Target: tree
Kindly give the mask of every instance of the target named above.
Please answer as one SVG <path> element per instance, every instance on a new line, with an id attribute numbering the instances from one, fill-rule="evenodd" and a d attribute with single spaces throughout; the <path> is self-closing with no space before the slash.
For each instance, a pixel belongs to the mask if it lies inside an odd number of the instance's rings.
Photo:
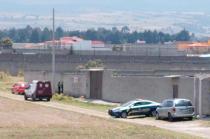
<path id="1" fill-rule="evenodd" d="M 176 34 L 170 34 L 159 31 L 159 32 L 155 30 L 154 31 L 150 30 L 148 30 L 141 32 L 136 32 L 138 31 L 131 32 L 128 26 L 123 26 L 119 31 L 117 27 L 113 27 L 112 29 L 106 29 L 102 27 L 95 30 L 94 28 L 83 31 L 75 30 L 77 31 L 65 31 L 60 27 L 56 28 L 55 39 L 59 39 L 64 36 L 77 36 L 83 38 L 87 40 L 99 40 L 104 42 L 108 44 L 119 44 L 130 43 L 134 43 L 138 40 L 142 40 L 147 41 L 145 42 L 149 44 L 154 43 L 152 44 L 162 43 L 170 41 L 188 41 L 191 39 L 196 40 L 196 36 L 190 36 L 190 33 L 187 31 L 185 29 Z M 27 27 L 20 29 L 16 29 L 16 28 L 0 30 L 0 39 L 7 37 L 11 38 L 14 42 L 21 43 L 36 43 L 43 42 L 51 40 L 52 31 L 47 28 L 42 29 L 38 28 L 32 28 L 32 27 L 28 25 Z"/>
<path id="2" fill-rule="evenodd" d="M 4 49 L 12 49 L 12 47 L 13 43 L 11 39 L 7 37 L 8 38 L 3 38 L 0 43 L 1 47 Z"/>
<path id="3" fill-rule="evenodd" d="M 86 69 L 95 68 L 99 68 L 104 67 L 103 63 L 102 62 L 100 59 L 95 59 L 97 60 L 91 60 L 86 63 L 85 66 Z"/>
<path id="4" fill-rule="evenodd" d="M 59 39 L 64 36 L 64 32 L 62 28 L 60 27 L 59 26 L 56 30 L 55 34 L 55 38 L 58 39 Z"/>
<path id="5" fill-rule="evenodd" d="M 129 33 L 130 31 L 129 27 L 127 26 L 123 26 L 121 30 L 122 33 Z"/>
<path id="6" fill-rule="evenodd" d="M 185 30 L 180 31 L 177 35 L 176 33 L 176 41 L 189 41 L 190 39 L 190 37 L 189 32 L 184 29 Z"/>
<path id="7" fill-rule="evenodd" d="M 32 30 L 31 39 L 30 37 L 30 42 L 35 43 L 39 43 L 40 41 L 41 36 L 40 35 L 40 28 L 36 28 Z"/>
<path id="8" fill-rule="evenodd" d="M 51 33 L 48 28 L 45 27 L 43 31 L 42 32 L 41 41 L 43 42 L 51 40 Z"/>

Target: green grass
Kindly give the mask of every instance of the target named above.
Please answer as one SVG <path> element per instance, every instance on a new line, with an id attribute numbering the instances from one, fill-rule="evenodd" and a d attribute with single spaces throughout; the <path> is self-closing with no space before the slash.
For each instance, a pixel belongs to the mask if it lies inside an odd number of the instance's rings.
<path id="1" fill-rule="evenodd" d="M 62 94 L 58 95 L 60 94 L 56 94 L 54 95 L 52 100 L 54 100 L 54 101 L 63 103 L 68 104 L 75 106 L 76 106 L 89 109 L 97 110 L 101 111 L 105 111 L 114 107 L 116 107 L 116 104 L 115 106 L 111 105 L 97 104 L 94 103 L 81 101 L 72 97 L 63 95 Z"/>

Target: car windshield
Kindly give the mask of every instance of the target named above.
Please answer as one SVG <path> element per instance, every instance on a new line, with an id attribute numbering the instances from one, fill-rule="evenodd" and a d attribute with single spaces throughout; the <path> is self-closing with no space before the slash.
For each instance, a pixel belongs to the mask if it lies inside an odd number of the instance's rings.
<path id="1" fill-rule="evenodd" d="M 187 100 L 179 100 L 175 102 L 175 106 L 177 107 L 184 106 L 192 106 L 192 105 L 191 101 Z"/>
<path id="2" fill-rule="evenodd" d="M 121 107 L 126 107 L 134 103 L 132 102 L 134 101 L 129 101 L 129 102 L 122 104 Z"/>

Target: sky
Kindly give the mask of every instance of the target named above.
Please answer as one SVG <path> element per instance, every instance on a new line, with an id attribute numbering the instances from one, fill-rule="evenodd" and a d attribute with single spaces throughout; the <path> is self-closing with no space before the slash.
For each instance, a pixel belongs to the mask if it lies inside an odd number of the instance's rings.
<path id="1" fill-rule="evenodd" d="M 8 13 L 13 12 L 29 14 L 38 14 L 36 15 L 45 14 L 49 14 L 49 13 L 53 7 L 58 11 L 58 12 L 67 14 L 73 12 L 77 12 L 98 11 L 104 12 L 111 11 L 124 11 L 137 12 L 135 11 L 142 12 L 146 11 L 153 12 L 165 12 L 169 11 L 186 12 L 203 12 L 210 13 L 210 7 L 209 9 L 210 1 L 210 0 L 0 0 L 1 4 L 0 5 L 0 12 L 6 12 Z"/>

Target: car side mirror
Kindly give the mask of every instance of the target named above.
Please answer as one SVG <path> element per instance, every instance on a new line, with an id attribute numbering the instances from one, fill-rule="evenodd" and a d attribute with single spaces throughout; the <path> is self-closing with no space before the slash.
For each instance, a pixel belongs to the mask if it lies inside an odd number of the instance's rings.
<path id="1" fill-rule="evenodd" d="M 25 87 L 25 89 L 29 89 L 30 87 L 30 85 L 29 85 Z"/>

